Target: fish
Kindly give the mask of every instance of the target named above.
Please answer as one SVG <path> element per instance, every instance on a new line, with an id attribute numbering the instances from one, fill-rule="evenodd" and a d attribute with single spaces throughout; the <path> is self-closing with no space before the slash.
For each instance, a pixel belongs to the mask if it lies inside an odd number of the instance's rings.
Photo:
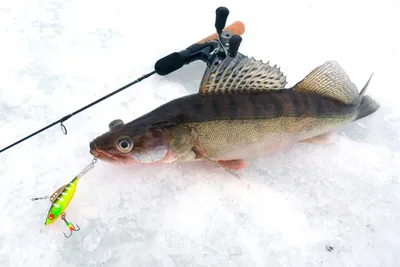
<path id="1" fill-rule="evenodd" d="M 101 160 L 114 164 L 151 164 L 198 161 L 208 162 L 229 171 L 245 168 L 247 159 L 255 158 L 279 151 L 288 146 L 300 142 L 319 144 L 329 143 L 335 130 L 344 125 L 362 119 L 377 111 L 381 107 L 376 101 L 366 94 L 372 75 L 360 92 L 344 70 L 336 61 L 330 60 L 312 70 L 307 76 L 291 87 L 287 87 L 286 77 L 278 66 L 239 53 L 233 58 L 228 56 L 223 59 L 216 58 L 205 70 L 197 93 L 187 95 L 174 99 L 127 123 L 118 118 L 110 122 L 107 131 L 92 140 L 89 145 L 91 154 Z"/>

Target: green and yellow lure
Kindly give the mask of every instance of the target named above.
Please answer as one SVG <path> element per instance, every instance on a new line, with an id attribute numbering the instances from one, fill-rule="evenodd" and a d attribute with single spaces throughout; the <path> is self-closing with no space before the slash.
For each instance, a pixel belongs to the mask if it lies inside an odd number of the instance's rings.
<path id="1" fill-rule="evenodd" d="M 95 163 L 97 162 L 96 156 L 92 161 L 92 163 L 87 166 L 71 181 L 68 184 L 64 185 L 54 192 L 51 196 L 47 197 L 38 198 L 34 198 L 31 200 L 36 200 L 41 199 L 50 198 L 51 205 L 46 218 L 45 225 L 47 226 L 51 224 L 57 220 L 61 215 L 61 219 L 65 222 L 67 227 L 68 227 L 72 235 L 72 231 L 79 231 L 79 226 L 77 227 L 72 224 L 66 220 L 66 215 L 64 211 L 68 206 L 72 199 L 75 193 L 78 181 L 81 177 L 93 168 Z M 71 235 L 67 236 L 64 232 L 64 234 L 67 238 Z"/>
<path id="2" fill-rule="evenodd" d="M 61 214 L 62 214 L 69 204 L 73 197 L 76 190 L 77 182 L 78 184 L 79 177 L 77 176 L 69 183 L 65 185 L 60 188 L 55 192 L 53 194 L 49 200 L 53 203 L 52 204 L 48 212 L 47 217 L 45 223 L 45 225 L 49 225 L 58 219 Z"/>

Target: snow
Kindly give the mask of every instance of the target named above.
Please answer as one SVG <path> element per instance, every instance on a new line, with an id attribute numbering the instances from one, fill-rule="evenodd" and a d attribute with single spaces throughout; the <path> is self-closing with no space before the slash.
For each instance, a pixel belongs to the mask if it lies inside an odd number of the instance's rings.
<path id="1" fill-rule="evenodd" d="M 90 140 L 106 131 L 110 121 L 119 118 L 127 122 L 176 97 L 195 92 L 204 70 L 204 63 L 192 64 L 166 77 L 154 76 L 69 119 L 65 124 L 69 135 L 63 135 L 58 125 L 0 154 L 0 266 L 317 266 L 400 266 L 400 234 L 400 115 L 398 81 L 400 54 L 400 39 L 398 33 L 400 4 L 394 0 L 372 1 L 207 1 L 187 3 L 183 1 L 62 1 L 58 0 L 26 1 L 17 0 L 0 3 L 0 122 L 1 128 L 0 149 L 153 70 L 156 60 L 170 53 L 184 48 L 214 32 L 215 9 L 221 5 L 229 8 L 228 24 L 240 19 L 247 26 L 239 52 L 279 65 L 286 75 L 290 87 L 326 60 L 337 60 L 360 89 L 374 71 L 368 93 L 382 105 L 381 109 L 369 117 L 339 129 L 334 143 L 330 145 L 299 144 L 282 154 L 253 159 L 245 170 L 238 172 L 243 181 L 239 182 L 225 171 L 205 163 L 174 164 L 150 167 L 120 167 L 101 162 L 79 182 L 75 196 L 66 211 L 68 220 L 79 225 L 80 230 L 67 239 L 61 234 L 68 231 L 61 219 L 50 226 L 43 225 L 51 202 L 44 200 L 32 202 L 30 198 L 48 195 L 77 175 L 93 159 L 88 152 Z"/>

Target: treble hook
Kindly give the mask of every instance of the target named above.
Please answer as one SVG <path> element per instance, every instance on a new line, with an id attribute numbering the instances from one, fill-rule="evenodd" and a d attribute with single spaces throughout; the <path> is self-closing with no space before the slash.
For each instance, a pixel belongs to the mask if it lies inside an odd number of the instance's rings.
<path id="1" fill-rule="evenodd" d="M 64 233 L 63 233 L 66 238 L 69 238 L 72 234 L 73 231 L 79 231 L 80 229 L 80 228 L 77 224 L 76 226 L 66 220 L 66 214 L 64 211 L 61 216 L 61 218 L 66 224 L 66 225 L 70 230 L 70 235 L 68 236 Z"/>

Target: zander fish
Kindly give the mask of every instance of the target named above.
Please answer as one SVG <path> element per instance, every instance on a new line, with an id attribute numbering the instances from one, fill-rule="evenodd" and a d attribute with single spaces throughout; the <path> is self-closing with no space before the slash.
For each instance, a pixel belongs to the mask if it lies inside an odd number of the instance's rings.
<path id="1" fill-rule="evenodd" d="M 327 141 L 331 132 L 346 123 L 358 120 L 373 113 L 379 109 L 379 104 L 365 94 L 370 79 L 360 93 L 343 69 L 334 61 L 329 61 L 315 69 L 301 81 L 291 88 L 285 88 L 286 78 L 278 68 L 238 53 L 235 58 L 227 57 L 223 60 L 217 59 L 206 69 L 198 93 L 175 99 L 128 123 L 124 124 L 121 120 L 114 120 L 109 125 L 109 131 L 90 142 L 90 153 L 100 159 L 113 163 L 131 164 L 203 160 L 218 165 L 228 170 L 244 168 L 244 159 L 261 156 L 298 142 L 323 143 Z"/>

